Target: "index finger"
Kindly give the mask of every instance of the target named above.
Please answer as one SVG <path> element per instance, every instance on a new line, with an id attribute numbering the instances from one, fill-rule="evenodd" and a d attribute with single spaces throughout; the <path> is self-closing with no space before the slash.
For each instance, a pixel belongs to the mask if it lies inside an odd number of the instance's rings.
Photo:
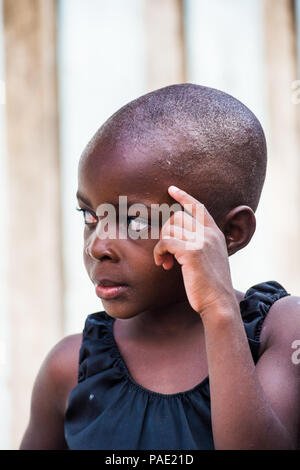
<path id="1" fill-rule="evenodd" d="M 185 210 L 191 214 L 197 220 L 205 225 L 211 226 L 211 225 L 215 226 L 215 221 L 206 208 L 202 203 L 189 194 L 183 190 L 173 185 L 168 187 L 168 191 L 171 196 L 183 206 Z"/>

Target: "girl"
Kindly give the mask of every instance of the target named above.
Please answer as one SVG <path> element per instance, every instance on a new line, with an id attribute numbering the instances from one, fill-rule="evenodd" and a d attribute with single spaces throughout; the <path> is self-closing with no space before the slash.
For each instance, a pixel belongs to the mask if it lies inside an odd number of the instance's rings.
<path id="1" fill-rule="evenodd" d="M 131 102 L 116 113 L 101 127 L 87 147 L 80 160 L 78 178 L 78 208 L 84 214 L 84 263 L 105 310 L 88 315 L 82 334 L 66 337 L 51 351 L 41 367 L 33 389 L 31 417 L 21 445 L 22 449 L 291 449 L 297 448 L 300 420 L 300 368 L 292 359 L 292 345 L 300 336 L 300 298 L 292 296 L 276 281 L 263 282 L 250 287 L 245 294 L 232 287 L 228 258 L 248 244 L 255 230 L 255 212 L 264 182 L 266 166 L 266 149 L 263 131 L 255 116 L 241 103 L 223 92 L 191 84 L 184 84 L 163 88 Z M 177 210 L 159 224 L 159 239 L 150 238 L 154 214 L 147 218 L 129 213 L 126 222 L 108 220 L 128 235 L 105 237 L 103 205 L 115 208 L 115 214 L 121 212 L 119 195 L 126 196 L 129 207 L 139 203 L 148 209 L 177 204 L 184 210 Z"/>

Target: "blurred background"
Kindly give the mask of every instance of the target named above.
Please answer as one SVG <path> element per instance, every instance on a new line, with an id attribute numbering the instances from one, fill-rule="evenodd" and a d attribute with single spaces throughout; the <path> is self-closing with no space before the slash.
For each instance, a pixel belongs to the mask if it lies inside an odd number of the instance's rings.
<path id="1" fill-rule="evenodd" d="M 77 165 L 81 152 L 98 127 L 120 106 L 144 93 L 169 84 L 191 82 L 221 89 L 244 102 L 259 118 L 265 130 L 269 149 L 268 173 L 257 213 L 257 230 L 249 246 L 230 258 L 234 288 L 245 292 L 253 284 L 276 279 L 293 295 L 300 295 L 300 73 L 299 66 L 300 32 L 300 1 L 282 0 L 0 0 L 0 203 L 1 209 L 0 260 L 0 449 L 17 449 L 29 419 L 31 387 L 41 364 L 50 348 L 66 335 L 82 331 L 85 318 L 90 313 L 101 310 L 102 306 L 85 271 L 82 258 L 83 216 L 76 211 Z"/>

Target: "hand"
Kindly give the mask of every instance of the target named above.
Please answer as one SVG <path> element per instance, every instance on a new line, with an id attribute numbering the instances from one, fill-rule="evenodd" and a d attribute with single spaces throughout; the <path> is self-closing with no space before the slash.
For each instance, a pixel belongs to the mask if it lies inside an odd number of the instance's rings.
<path id="1" fill-rule="evenodd" d="M 168 191 L 171 196 L 184 207 L 185 211 L 177 211 L 166 221 L 161 230 L 159 242 L 155 246 L 153 254 L 156 265 L 162 265 L 164 269 L 169 270 L 174 266 L 174 257 L 181 266 L 186 293 L 191 307 L 202 316 L 213 306 L 231 305 L 236 299 L 232 284 L 225 237 L 203 204 L 184 191 L 173 186 L 169 186 Z"/>

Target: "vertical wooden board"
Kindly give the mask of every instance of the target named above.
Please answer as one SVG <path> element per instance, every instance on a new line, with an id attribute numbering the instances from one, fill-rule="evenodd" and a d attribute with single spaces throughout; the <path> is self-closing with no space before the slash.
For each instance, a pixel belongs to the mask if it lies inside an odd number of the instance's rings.
<path id="1" fill-rule="evenodd" d="M 148 91 L 176 83 L 182 83 L 186 81 L 185 66 L 184 27 L 183 8 L 183 0 L 145 0 L 145 24 L 146 46 L 146 79 Z"/>
<path id="2" fill-rule="evenodd" d="M 9 217 L 7 225 L 8 253 L 7 279 L 8 301 L 8 311 L 11 327 L 11 381 L 13 446 L 18 447 L 29 417 L 30 399 L 33 382 L 41 363 L 49 349 L 62 336 L 63 316 L 62 310 L 63 288 L 61 245 L 60 184 L 56 72 L 56 0 L 25 0 L 19 1 L 3 0 L 3 13 L 5 44 L 6 93 L 6 133 L 8 160 L 7 170 L 9 211 Z"/>
<path id="3" fill-rule="evenodd" d="M 0 0 L 0 211 L 3 223 L 2 222 L 0 233 L 0 398 L 0 415 L 1 419 L 0 434 L 0 449 L 10 449 L 10 418 L 11 406 L 9 384 L 9 356 L 8 352 L 9 340 L 9 320 L 7 315 L 6 300 L 7 302 L 5 270 L 7 255 L 6 246 L 7 238 L 7 234 L 4 229 L 5 225 L 4 223 L 7 219 L 8 209 L 7 211 L 8 201 L 6 195 L 6 160 L 5 137 L 5 90 L 3 36 L 2 7 L 2 0 Z"/>
<path id="4" fill-rule="evenodd" d="M 273 219 L 273 243 L 278 247 L 277 256 L 277 272 L 286 283 L 288 288 L 295 294 L 299 293 L 300 277 L 300 214 L 299 210 L 300 200 L 300 188 L 299 184 L 300 176 L 300 126 L 299 122 L 300 104 L 293 103 L 293 95 L 292 84 L 298 78 L 297 59 L 297 40 L 294 1 L 290 0 L 280 0 L 276 2 L 269 0 L 264 0 L 265 62 L 267 82 L 266 87 L 268 99 L 269 129 L 269 154 L 268 177 L 270 181 L 269 190 L 269 201 L 274 204 L 276 208 Z"/>

